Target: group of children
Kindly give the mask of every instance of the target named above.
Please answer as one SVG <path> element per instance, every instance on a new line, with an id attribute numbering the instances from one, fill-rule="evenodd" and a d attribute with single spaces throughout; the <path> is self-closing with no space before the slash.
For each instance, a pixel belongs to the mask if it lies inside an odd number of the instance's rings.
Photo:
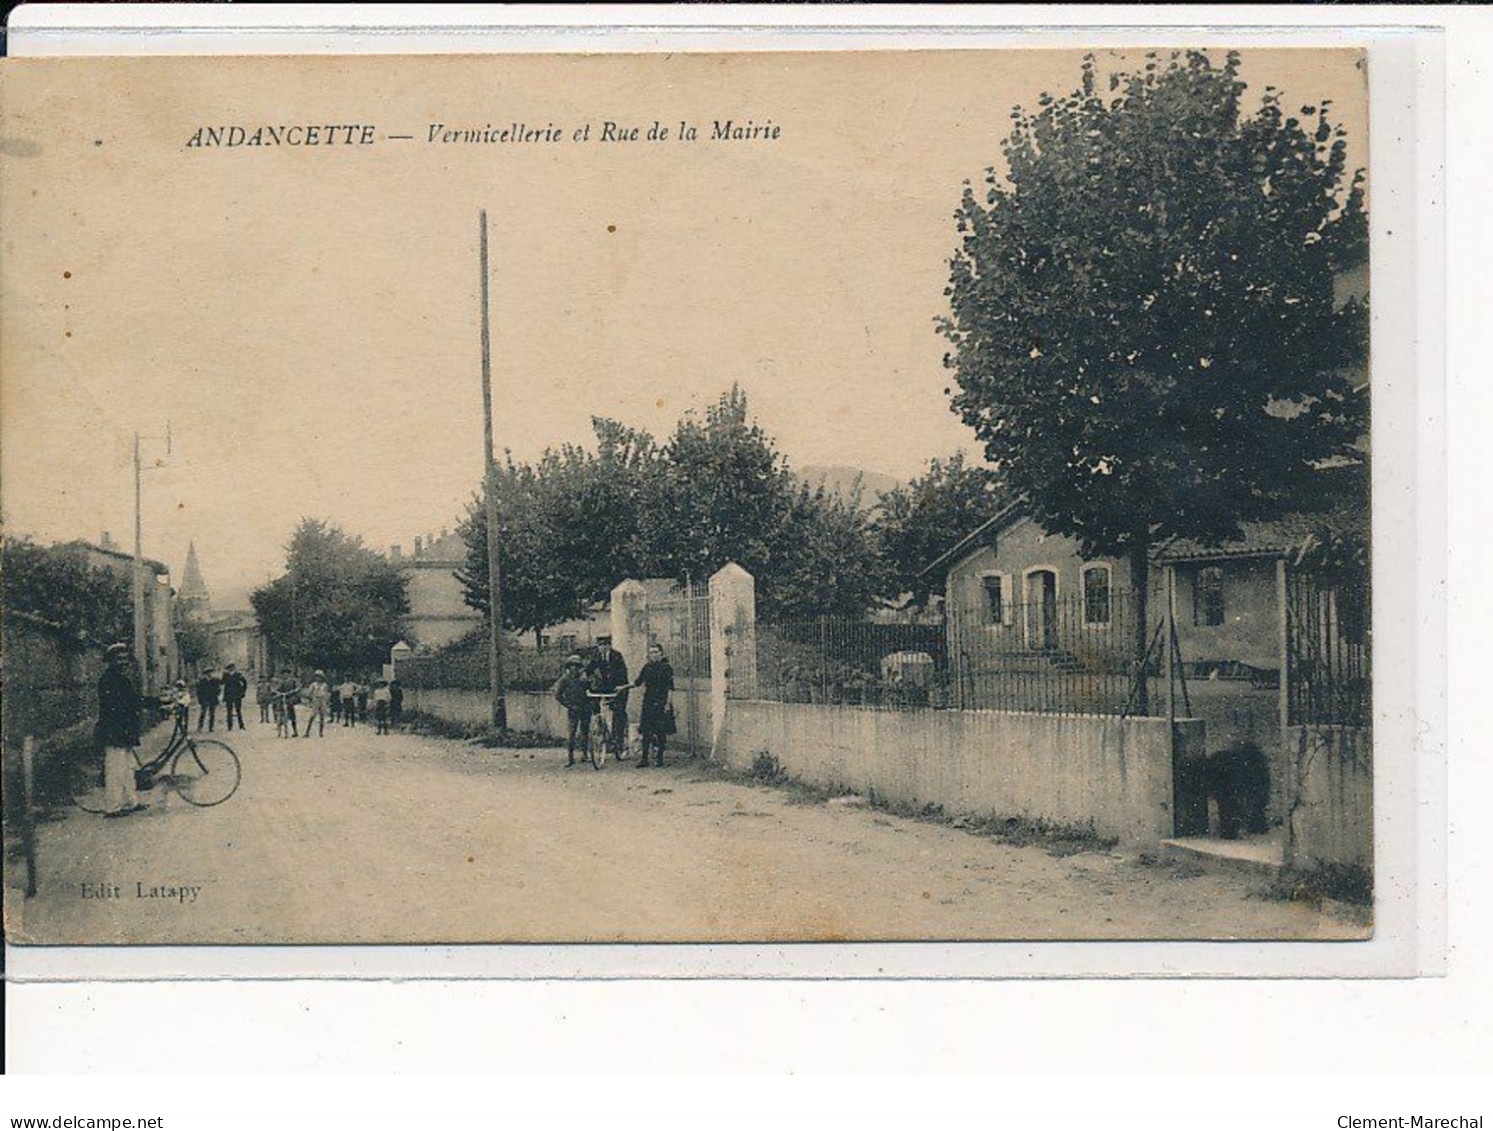
<path id="1" fill-rule="evenodd" d="M 328 680 L 324 671 L 317 670 L 309 682 L 303 686 L 290 668 L 285 668 L 277 680 L 262 675 L 255 685 L 261 723 L 274 723 L 279 737 L 310 737 L 314 729 L 318 736 L 324 735 L 327 722 L 350 728 L 367 721 L 371 705 L 377 733 L 388 734 L 401 720 L 403 708 L 403 689 L 397 680 L 375 680 L 370 685 L 350 678 L 334 686 Z M 179 679 L 162 697 L 162 707 L 184 725 L 194 701 L 186 680 Z M 206 713 L 208 704 L 204 696 L 200 703 Z"/>
<path id="2" fill-rule="evenodd" d="M 272 715 L 280 737 L 310 737 L 314 729 L 318 736 L 323 736 L 328 722 L 350 728 L 367 721 L 371 703 L 377 733 L 386 734 L 400 721 L 403 705 L 403 690 L 397 680 L 376 680 L 371 685 L 349 678 L 336 685 L 330 683 L 324 671 L 317 670 L 309 682 L 301 686 L 292 669 L 283 670 L 278 680 L 261 679 L 258 690 L 262 721 L 269 722 Z"/>

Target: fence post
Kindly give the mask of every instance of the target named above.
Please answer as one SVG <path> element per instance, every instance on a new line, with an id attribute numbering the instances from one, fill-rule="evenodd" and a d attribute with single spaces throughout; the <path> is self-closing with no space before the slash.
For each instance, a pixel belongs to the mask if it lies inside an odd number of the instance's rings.
<path id="1" fill-rule="evenodd" d="M 1277 710 L 1279 731 L 1278 742 L 1282 755 L 1277 764 L 1285 769 L 1285 788 L 1281 794 L 1281 808 L 1284 814 L 1283 862 L 1288 868 L 1295 864 L 1294 816 L 1302 786 L 1299 776 L 1299 762 L 1289 745 L 1290 725 L 1290 639 L 1288 574 L 1286 558 L 1276 560 L 1277 645 L 1278 649 Z"/>
<path id="2" fill-rule="evenodd" d="M 735 562 L 729 562 L 715 573 L 709 580 L 712 729 L 712 757 L 719 760 L 722 754 L 721 739 L 725 729 L 727 706 L 729 698 L 751 698 L 756 692 L 755 583 L 753 576 Z"/>

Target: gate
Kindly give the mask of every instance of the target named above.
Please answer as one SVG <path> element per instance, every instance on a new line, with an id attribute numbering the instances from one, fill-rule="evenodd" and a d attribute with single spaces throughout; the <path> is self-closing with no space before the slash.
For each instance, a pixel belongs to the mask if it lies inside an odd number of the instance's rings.
<path id="1" fill-rule="evenodd" d="M 1290 726 L 1323 727 L 1368 727 L 1371 721 L 1370 619 L 1367 586 L 1348 583 L 1331 583 L 1308 571 L 1291 571 L 1287 587 L 1288 703 L 1287 721 Z"/>
<path id="2" fill-rule="evenodd" d="M 673 701 L 678 728 L 669 745 L 693 757 L 710 751 L 710 601 L 708 587 L 697 584 L 688 584 L 671 590 L 666 597 L 648 602 L 649 640 L 662 646 L 674 669 L 675 687 Z"/>

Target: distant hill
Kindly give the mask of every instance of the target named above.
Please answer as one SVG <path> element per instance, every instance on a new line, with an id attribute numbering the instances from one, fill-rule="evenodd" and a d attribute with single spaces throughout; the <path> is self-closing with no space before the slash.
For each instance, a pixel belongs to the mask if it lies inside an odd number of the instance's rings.
<path id="1" fill-rule="evenodd" d="M 827 492 L 848 499 L 859 482 L 862 508 L 869 509 L 876 505 L 880 494 L 904 485 L 902 481 L 882 473 L 854 467 L 808 465 L 795 470 L 796 477 L 816 489 L 822 486 Z"/>

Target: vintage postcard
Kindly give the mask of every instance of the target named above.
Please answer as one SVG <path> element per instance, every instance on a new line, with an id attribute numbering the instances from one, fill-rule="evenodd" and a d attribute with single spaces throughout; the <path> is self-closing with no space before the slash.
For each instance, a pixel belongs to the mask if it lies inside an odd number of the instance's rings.
<path id="1" fill-rule="evenodd" d="M 14 946 L 149 944 L 702 943 L 1056 940 L 1367 940 L 1374 931 L 1367 55 L 1350 48 L 1212 48 L 8 60 L 0 71 L 0 382 L 7 942 Z"/>

